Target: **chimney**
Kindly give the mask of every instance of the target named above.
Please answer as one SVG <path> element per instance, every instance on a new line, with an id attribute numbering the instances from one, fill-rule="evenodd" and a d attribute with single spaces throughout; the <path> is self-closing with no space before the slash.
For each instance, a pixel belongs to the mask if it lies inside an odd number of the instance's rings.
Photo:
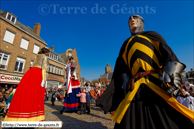
<path id="1" fill-rule="evenodd" d="M 35 23 L 37 24 L 34 24 L 33 32 L 38 36 L 40 36 L 40 32 L 41 26 L 39 23 Z"/>
<path id="2" fill-rule="evenodd" d="M 50 50 L 54 52 L 54 46 L 51 46 Z"/>

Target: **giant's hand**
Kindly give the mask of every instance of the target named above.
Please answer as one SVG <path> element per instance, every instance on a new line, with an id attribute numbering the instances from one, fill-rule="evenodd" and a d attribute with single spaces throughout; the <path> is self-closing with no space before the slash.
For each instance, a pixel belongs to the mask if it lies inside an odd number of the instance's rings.
<path id="1" fill-rule="evenodd" d="M 163 81 L 166 83 L 168 83 L 173 86 L 167 90 L 167 94 L 172 94 L 172 92 L 174 96 L 177 96 L 179 89 L 181 89 L 182 80 L 181 79 L 181 75 L 180 75 L 186 67 L 187 66 L 182 63 L 175 61 L 170 61 L 172 62 L 167 62 L 167 64 L 165 66 L 163 72 L 164 70 L 163 75 Z"/>
<path id="2" fill-rule="evenodd" d="M 45 85 L 45 80 L 42 80 L 41 85 L 41 87 L 44 87 Z"/>

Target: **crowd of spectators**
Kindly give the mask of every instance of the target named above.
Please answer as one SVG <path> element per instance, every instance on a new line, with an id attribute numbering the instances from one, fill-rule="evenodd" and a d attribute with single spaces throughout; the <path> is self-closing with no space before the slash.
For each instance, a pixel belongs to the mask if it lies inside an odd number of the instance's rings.
<path id="1" fill-rule="evenodd" d="M 8 87 L 8 85 L 4 85 L 6 86 L 0 86 L 0 115 L 1 115 L 5 116 L 11 102 L 11 100 L 13 96 L 13 91 L 15 93 L 17 86 L 16 85 L 12 85 Z M 12 95 L 12 97 L 9 96 Z"/>

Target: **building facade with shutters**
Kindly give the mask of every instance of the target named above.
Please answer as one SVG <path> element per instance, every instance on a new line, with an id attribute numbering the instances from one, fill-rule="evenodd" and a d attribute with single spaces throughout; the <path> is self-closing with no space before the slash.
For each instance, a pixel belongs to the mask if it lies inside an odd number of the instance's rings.
<path id="1" fill-rule="evenodd" d="M 63 88 L 63 87 L 65 83 L 65 63 L 63 59 L 62 59 L 60 55 L 54 52 L 54 47 L 53 45 L 50 49 L 49 58 L 48 56 L 49 61 L 48 74 L 47 82 L 47 86 L 45 87 L 49 88 L 53 87 L 52 88 L 58 87 L 56 88 Z"/>
<path id="2" fill-rule="evenodd" d="M 30 66 L 34 61 L 40 49 L 47 46 L 46 42 L 42 39 L 39 37 L 40 33 L 41 25 L 38 23 L 34 24 L 34 26 L 33 30 L 29 27 L 24 25 L 18 21 L 18 19 L 15 15 L 8 11 L 4 12 L 0 10 L 0 58 L 0 84 L 1 86 L 6 85 L 13 85 L 11 84 L 17 85 L 20 81 L 25 72 L 29 70 Z"/>

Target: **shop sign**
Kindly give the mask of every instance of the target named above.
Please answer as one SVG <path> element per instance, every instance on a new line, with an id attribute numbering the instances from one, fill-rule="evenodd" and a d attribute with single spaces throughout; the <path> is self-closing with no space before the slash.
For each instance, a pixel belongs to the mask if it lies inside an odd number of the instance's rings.
<path id="1" fill-rule="evenodd" d="M 19 81 L 23 78 L 18 76 L 14 76 L 8 75 L 0 74 L 0 82 L 4 82 L 2 81 L 9 82 L 21 82 Z"/>

